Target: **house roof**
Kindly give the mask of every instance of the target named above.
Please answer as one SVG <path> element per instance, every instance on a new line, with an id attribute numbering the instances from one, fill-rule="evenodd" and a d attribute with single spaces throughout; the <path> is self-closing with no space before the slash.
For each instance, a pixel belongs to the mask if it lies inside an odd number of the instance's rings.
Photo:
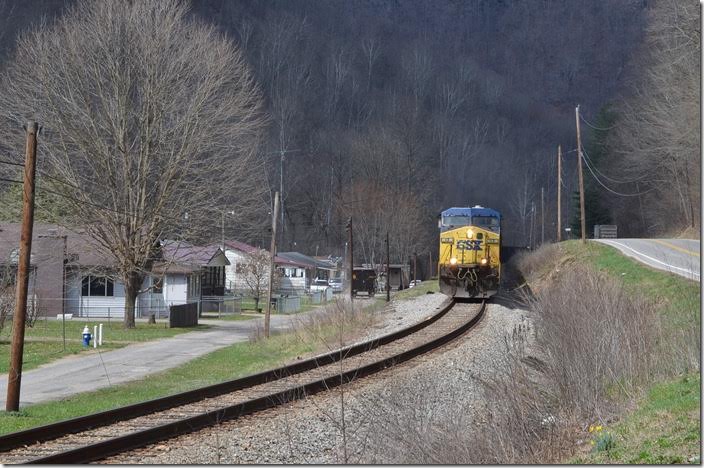
<path id="1" fill-rule="evenodd" d="M 223 266 L 231 264 L 223 252 L 217 245 L 201 246 L 194 246 L 186 242 L 172 241 L 166 241 L 162 243 L 162 253 L 164 262 L 200 268 L 206 266 Z"/>
<path id="2" fill-rule="evenodd" d="M 32 256 L 31 264 L 38 264 L 48 260 L 44 256 L 53 258 L 62 256 L 62 251 L 50 251 L 42 252 L 41 246 L 43 239 L 49 238 L 60 239 L 66 235 L 66 247 L 67 257 L 73 265 L 105 267 L 114 266 L 115 258 L 110 254 L 105 252 L 82 228 L 67 228 L 54 224 L 34 223 L 32 237 L 33 241 Z M 11 263 L 19 248 L 21 224 L 17 223 L 0 223 L 0 263 Z"/>
<path id="3" fill-rule="evenodd" d="M 281 252 L 277 256 L 306 268 L 314 268 L 330 270 L 336 269 L 336 266 L 327 260 L 319 260 L 313 257 L 297 252 Z"/>
<path id="4" fill-rule="evenodd" d="M 308 256 L 301 253 L 295 252 L 280 252 L 274 257 L 274 261 L 277 265 L 292 266 L 303 268 L 317 268 L 317 266 L 314 259 Z"/>
<path id="5" fill-rule="evenodd" d="M 224 243 L 225 249 L 237 250 L 249 254 L 257 252 L 260 248 L 252 246 L 243 242 L 238 241 L 234 240 L 226 240 Z"/>

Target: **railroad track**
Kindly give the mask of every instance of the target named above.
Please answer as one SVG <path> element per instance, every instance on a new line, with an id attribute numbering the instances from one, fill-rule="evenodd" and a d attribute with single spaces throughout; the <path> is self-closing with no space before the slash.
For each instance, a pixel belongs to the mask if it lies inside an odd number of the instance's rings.
<path id="1" fill-rule="evenodd" d="M 370 341 L 351 346 L 287 366 L 219 384 L 171 396 L 44 426 L 0 437 L 0 460 L 3 464 L 34 463 L 68 464 L 94 461 L 249 414 L 334 387 L 405 361 L 445 344 L 464 333 L 480 320 L 486 304 L 448 302 L 438 313 L 415 325 Z"/>

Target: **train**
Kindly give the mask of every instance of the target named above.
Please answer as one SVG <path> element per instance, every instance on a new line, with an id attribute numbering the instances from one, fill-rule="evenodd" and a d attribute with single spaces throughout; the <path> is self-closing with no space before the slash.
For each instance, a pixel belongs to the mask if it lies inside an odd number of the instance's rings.
<path id="1" fill-rule="evenodd" d="M 441 212 L 438 222 L 440 234 L 438 269 L 440 290 L 443 294 L 456 298 L 489 298 L 499 291 L 501 275 L 501 214 L 495 210 L 477 205 L 473 207 L 452 207 Z"/>

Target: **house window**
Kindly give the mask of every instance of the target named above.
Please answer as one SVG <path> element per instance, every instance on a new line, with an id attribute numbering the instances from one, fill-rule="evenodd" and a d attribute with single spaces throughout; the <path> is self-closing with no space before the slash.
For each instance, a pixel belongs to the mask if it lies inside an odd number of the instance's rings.
<path id="1" fill-rule="evenodd" d="M 90 275 L 83 277 L 82 284 L 81 295 L 85 297 L 114 297 L 114 284 L 112 279 L 105 277 L 100 277 Z"/>

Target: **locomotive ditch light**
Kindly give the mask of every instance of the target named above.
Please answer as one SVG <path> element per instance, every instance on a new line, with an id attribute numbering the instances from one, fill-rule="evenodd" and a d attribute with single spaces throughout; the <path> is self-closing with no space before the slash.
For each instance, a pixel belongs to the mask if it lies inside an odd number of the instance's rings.
<path id="1" fill-rule="evenodd" d="M 467 238 L 470 239 L 473 237 L 473 233 L 474 234 L 472 229 L 468 229 L 467 232 Z"/>
<path id="2" fill-rule="evenodd" d="M 450 264 L 452 265 L 456 265 L 457 263 L 457 258 L 453 257 L 450 260 Z"/>
<path id="3" fill-rule="evenodd" d="M 488 261 L 488 259 L 486 258 L 482 258 L 480 262 L 482 266 L 483 265 L 486 265 Z"/>

